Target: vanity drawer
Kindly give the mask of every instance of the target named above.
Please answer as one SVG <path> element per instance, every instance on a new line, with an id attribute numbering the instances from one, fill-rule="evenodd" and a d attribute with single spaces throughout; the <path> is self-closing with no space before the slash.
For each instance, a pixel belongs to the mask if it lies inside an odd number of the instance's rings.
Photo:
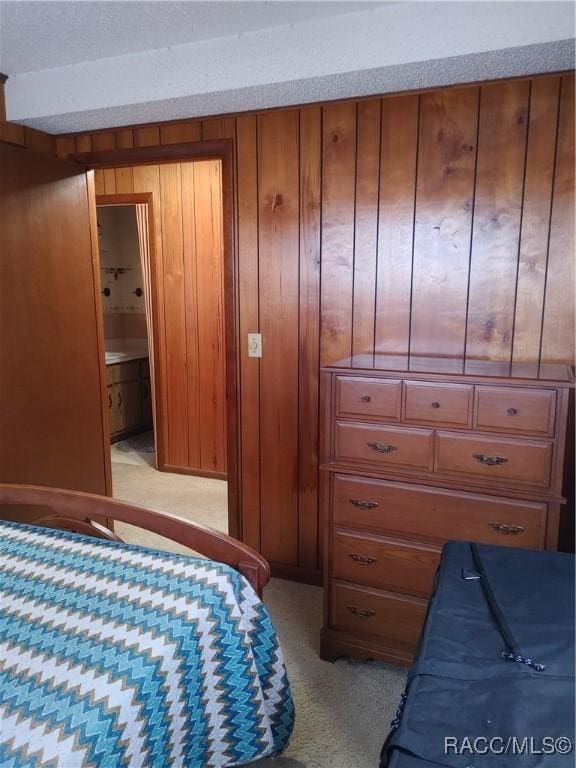
<path id="1" fill-rule="evenodd" d="M 331 588 L 331 600 L 330 621 L 332 627 L 355 637 L 374 636 L 384 640 L 392 641 L 394 645 L 410 653 L 415 653 L 425 618 L 427 601 L 364 587 L 356 587 L 333 580 Z"/>
<path id="2" fill-rule="evenodd" d="M 476 404 L 475 425 L 476 429 L 549 435 L 553 435 L 556 404 L 556 394 L 555 390 L 539 389 L 524 389 L 499 387 L 477 386 L 476 391 Z"/>
<path id="3" fill-rule="evenodd" d="M 474 388 L 468 385 L 427 383 L 405 381 L 404 386 L 405 390 L 404 399 L 404 421 L 418 423 L 429 423 L 460 426 L 470 426 L 472 422 L 472 405 Z"/>
<path id="4" fill-rule="evenodd" d="M 440 547 L 413 544 L 405 541 L 336 530 L 333 535 L 333 574 L 338 579 L 364 585 L 428 598 L 431 593 L 434 577 L 440 559 Z"/>
<path id="5" fill-rule="evenodd" d="M 138 360 L 133 361 L 130 361 L 112 364 L 106 366 L 107 380 L 107 385 L 128 381 L 140 379 L 140 364 Z"/>
<path id="6" fill-rule="evenodd" d="M 453 433 L 437 432 L 435 471 L 444 474 L 482 477 L 494 482 L 545 487 L 550 486 L 551 463 L 553 448 L 553 442 L 521 439 L 486 437 Z"/>
<path id="7" fill-rule="evenodd" d="M 547 513 L 547 503 L 533 502 L 377 480 L 348 475 L 335 474 L 333 480 L 332 517 L 334 525 L 403 536 L 415 536 L 444 542 L 450 540 L 468 540 L 482 543 L 531 548 L 543 548 L 545 540 Z"/>
<path id="8" fill-rule="evenodd" d="M 348 416 L 355 417 L 362 416 L 378 418 L 394 421 L 400 421 L 401 403 L 401 381 L 389 380 L 370 379 L 357 377 L 336 376 L 336 411 L 338 416 Z"/>
<path id="9" fill-rule="evenodd" d="M 362 462 L 383 467 L 390 466 L 426 470 L 432 470 L 433 448 L 433 430 L 388 427 L 348 422 L 336 422 L 335 429 L 335 461 Z"/>

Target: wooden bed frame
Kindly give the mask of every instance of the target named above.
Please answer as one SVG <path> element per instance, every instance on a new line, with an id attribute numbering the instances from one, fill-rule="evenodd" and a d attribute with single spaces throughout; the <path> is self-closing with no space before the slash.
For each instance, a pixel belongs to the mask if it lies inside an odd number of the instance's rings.
<path id="1" fill-rule="evenodd" d="M 270 577 L 270 569 L 266 560 L 248 546 L 221 532 L 168 513 L 148 510 L 106 497 L 75 491 L 26 485 L 0 484 L 0 506 L 7 505 L 37 506 L 49 509 L 50 513 L 40 515 L 33 520 L 32 524 L 89 535 L 115 541 L 122 541 L 114 532 L 91 518 L 95 517 L 127 523 L 160 535 L 179 543 L 210 559 L 230 565 L 246 578 L 261 598 L 263 589 Z"/>

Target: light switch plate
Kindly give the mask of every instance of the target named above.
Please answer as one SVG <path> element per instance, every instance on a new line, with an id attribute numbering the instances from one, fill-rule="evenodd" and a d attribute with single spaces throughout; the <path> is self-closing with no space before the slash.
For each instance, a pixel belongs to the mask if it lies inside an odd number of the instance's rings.
<path id="1" fill-rule="evenodd" d="M 262 339 L 261 334 L 257 333 L 248 333 L 248 356 L 253 357 L 262 358 Z"/>

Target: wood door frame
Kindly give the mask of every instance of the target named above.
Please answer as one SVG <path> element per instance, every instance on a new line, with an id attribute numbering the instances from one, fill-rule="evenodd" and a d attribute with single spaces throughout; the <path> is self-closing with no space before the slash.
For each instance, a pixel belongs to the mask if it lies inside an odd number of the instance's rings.
<path id="1" fill-rule="evenodd" d="M 239 420 L 238 395 L 239 349 L 237 335 L 239 307 L 237 250 L 235 243 L 234 210 L 234 149 L 232 139 L 214 140 L 116 150 L 71 154 L 67 158 L 88 170 L 206 160 L 220 160 L 222 171 L 222 199 L 224 298 L 224 326 L 226 381 L 226 441 L 228 496 L 228 517 L 229 535 L 241 539 L 241 523 L 239 459 Z M 117 200 L 121 195 L 113 195 Z M 127 194 L 123 197 L 135 197 Z"/>
<path id="2" fill-rule="evenodd" d="M 165 447 L 163 437 L 163 431 L 159 428 L 158 423 L 165 423 L 166 415 L 163 411 L 161 395 L 163 385 L 161 368 L 159 364 L 159 337 L 158 330 L 159 302 L 157 282 L 154 269 L 150 269 L 149 279 L 151 288 L 152 302 L 150 310 L 150 319 L 153 330 L 153 346 L 152 350 L 154 374 L 154 412 L 157 418 L 153 420 L 156 449 L 156 462 L 158 470 L 165 471 Z M 148 208 L 148 238 L 151 264 L 156 263 L 156 255 L 153 193 L 121 193 L 108 195 L 96 195 L 96 207 L 133 206 L 144 203 Z M 150 355 L 150 341 L 148 337 L 148 347 Z"/>

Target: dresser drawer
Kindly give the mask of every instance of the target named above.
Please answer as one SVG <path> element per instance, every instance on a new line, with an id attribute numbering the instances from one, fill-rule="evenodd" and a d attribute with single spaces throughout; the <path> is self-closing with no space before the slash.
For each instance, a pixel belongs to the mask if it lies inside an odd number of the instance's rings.
<path id="1" fill-rule="evenodd" d="M 483 477 L 491 482 L 546 487 L 550 485 L 551 464 L 553 445 L 552 441 L 542 441 L 488 437 L 438 432 L 436 450 L 435 471 L 444 474 Z"/>
<path id="2" fill-rule="evenodd" d="M 407 594 L 425 597 L 430 595 L 440 555 L 440 547 L 413 544 L 409 542 L 376 536 L 369 536 L 345 531 L 335 530 L 333 534 L 333 574 L 337 579 Z"/>
<path id="3" fill-rule="evenodd" d="M 468 385 L 426 383 L 406 381 L 404 385 L 404 421 L 418 423 L 429 423 L 460 426 L 471 426 L 472 420 L 472 407 L 474 388 Z"/>
<path id="4" fill-rule="evenodd" d="M 331 587 L 331 601 L 330 620 L 332 627 L 355 637 L 372 636 L 391 641 L 400 649 L 410 653 L 415 652 L 424 623 L 427 601 L 363 587 L 358 587 L 334 581 Z"/>
<path id="5" fill-rule="evenodd" d="M 530 389 L 478 386 L 476 390 L 476 402 L 475 425 L 476 429 L 549 435 L 553 435 L 556 404 L 556 394 L 555 390 L 537 389 Z"/>
<path id="6" fill-rule="evenodd" d="M 544 547 L 548 506 L 544 503 L 522 501 L 498 497 L 369 479 L 348 475 L 335 475 L 333 479 L 332 516 L 334 525 L 403 536 L 415 536 L 444 542 L 448 540 L 470 540 L 482 543 L 537 548 Z"/>
<path id="7" fill-rule="evenodd" d="M 361 462 L 384 467 L 389 466 L 428 470 L 432 470 L 433 446 L 433 430 L 387 427 L 347 422 L 337 422 L 335 428 L 335 461 L 345 461 Z"/>
<path id="8" fill-rule="evenodd" d="M 338 416 L 347 416 L 356 417 L 361 416 L 379 418 L 394 421 L 400 421 L 401 403 L 401 381 L 372 379 L 356 377 L 336 376 L 336 411 Z"/>

